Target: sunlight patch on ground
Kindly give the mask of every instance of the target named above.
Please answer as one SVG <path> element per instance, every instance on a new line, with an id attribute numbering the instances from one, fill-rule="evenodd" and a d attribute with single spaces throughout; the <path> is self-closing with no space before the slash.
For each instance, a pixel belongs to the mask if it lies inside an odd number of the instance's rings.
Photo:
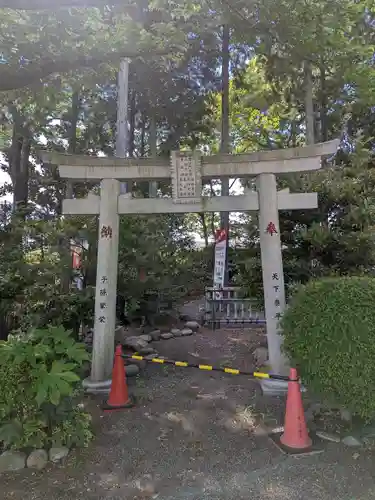
<path id="1" fill-rule="evenodd" d="M 170 413 L 165 414 L 165 418 L 166 417 L 168 421 L 175 423 L 181 424 L 182 428 L 187 432 L 192 433 L 194 432 L 194 427 L 192 423 L 183 415 L 180 413 L 168 412 Z"/>
<path id="2" fill-rule="evenodd" d="M 205 400 L 210 401 L 221 400 L 225 400 L 229 398 L 226 395 L 224 390 L 219 390 L 214 393 L 212 393 L 206 394 L 208 393 L 203 394 L 199 394 L 197 395 L 197 399 Z"/>
<path id="3" fill-rule="evenodd" d="M 253 432 L 256 428 L 258 424 L 258 418 L 252 407 L 243 407 L 237 409 L 234 416 L 228 417 L 224 422 L 224 426 L 229 430 L 235 431 L 246 430 Z"/>

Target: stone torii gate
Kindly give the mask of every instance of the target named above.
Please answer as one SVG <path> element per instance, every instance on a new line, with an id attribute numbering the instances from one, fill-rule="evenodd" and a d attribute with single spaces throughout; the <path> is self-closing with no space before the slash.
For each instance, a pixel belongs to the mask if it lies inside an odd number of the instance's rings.
<path id="1" fill-rule="evenodd" d="M 285 294 L 279 222 L 279 210 L 313 209 L 318 206 L 317 193 L 291 193 L 287 190 L 277 191 L 276 175 L 317 170 L 321 168 L 321 157 L 334 154 L 338 146 L 338 140 L 319 144 L 297 148 L 236 155 L 222 154 L 211 156 L 202 156 L 196 152 L 172 152 L 170 163 L 163 159 L 132 159 L 80 156 L 52 153 L 42 153 L 43 161 L 58 165 L 60 177 L 73 181 L 100 182 L 100 196 L 89 194 L 85 199 L 64 199 L 62 212 L 66 215 L 99 215 L 99 237 L 97 261 L 97 280 L 95 302 L 95 321 L 91 378 L 92 382 L 102 382 L 110 377 L 113 363 L 117 278 L 119 223 L 119 214 L 149 214 L 203 212 L 236 212 L 259 211 L 259 225 L 267 335 L 270 365 L 274 373 L 284 373 L 286 364 L 281 353 L 282 338 L 278 324 L 285 307 Z M 248 190 L 241 196 L 202 197 L 202 182 L 214 178 L 244 178 L 257 177 L 257 192 Z M 158 181 L 172 179 L 172 198 L 152 198 L 144 199 L 132 198 L 131 194 L 120 194 L 120 181 Z"/>

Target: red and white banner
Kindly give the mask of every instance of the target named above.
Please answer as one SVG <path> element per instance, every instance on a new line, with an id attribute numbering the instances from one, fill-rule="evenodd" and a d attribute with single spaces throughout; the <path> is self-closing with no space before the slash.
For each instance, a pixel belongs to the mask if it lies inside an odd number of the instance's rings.
<path id="1" fill-rule="evenodd" d="M 89 244 L 85 241 L 77 241 L 71 240 L 70 244 L 71 244 L 72 265 L 72 269 L 75 271 L 74 275 L 73 282 L 78 289 L 82 289 L 83 285 L 82 266 L 83 248 L 87 249 Z"/>
<path id="2" fill-rule="evenodd" d="M 224 287 L 225 273 L 226 260 L 227 242 L 227 233 L 226 229 L 216 230 L 215 239 L 215 260 L 214 267 L 213 288 L 220 289 Z"/>
<path id="3" fill-rule="evenodd" d="M 76 270 L 80 269 L 81 265 L 81 252 L 75 248 L 75 249 L 72 250 L 72 267 L 75 271 Z"/>

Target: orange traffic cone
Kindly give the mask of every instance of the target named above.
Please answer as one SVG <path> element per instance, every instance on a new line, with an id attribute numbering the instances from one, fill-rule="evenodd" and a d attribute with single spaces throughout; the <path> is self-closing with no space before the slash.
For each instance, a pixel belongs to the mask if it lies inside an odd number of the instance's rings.
<path id="1" fill-rule="evenodd" d="M 312 442 L 308 434 L 302 401 L 301 391 L 296 369 L 291 368 L 290 371 L 288 386 L 288 391 L 285 417 L 284 432 L 280 439 L 281 444 L 287 448 L 294 451 L 302 451 L 311 448 Z"/>
<path id="2" fill-rule="evenodd" d="M 103 406 L 104 411 L 110 411 L 130 408 L 134 406 L 133 400 L 129 397 L 126 379 L 126 375 L 123 358 L 122 357 L 122 346 L 119 344 L 116 348 L 114 365 L 112 375 L 112 382 L 108 401 Z"/>

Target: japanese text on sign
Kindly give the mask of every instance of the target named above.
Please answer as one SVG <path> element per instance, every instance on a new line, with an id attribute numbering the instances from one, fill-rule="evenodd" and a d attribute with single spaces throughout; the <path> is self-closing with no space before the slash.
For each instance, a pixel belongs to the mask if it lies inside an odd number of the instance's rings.
<path id="1" fill-rule="evenodd" d="M 201 159 L 200 155 L 195 154 L 179 153 L 177 152 L 172 154 L 171 172 L 172 176 L 172 190 L 174 201 L 178 203 L 198 203 L 201 199 L 202 182 L 201 171 Z"/>
<path id="2" fill-rule="evenodd" d="M 196 194 L 196 178 L 193 166 L 193 159 L 188 156 L 184 157 L 180 157 L 180 161 L 178 175 L 178 197 L 194 197 Z"/>

